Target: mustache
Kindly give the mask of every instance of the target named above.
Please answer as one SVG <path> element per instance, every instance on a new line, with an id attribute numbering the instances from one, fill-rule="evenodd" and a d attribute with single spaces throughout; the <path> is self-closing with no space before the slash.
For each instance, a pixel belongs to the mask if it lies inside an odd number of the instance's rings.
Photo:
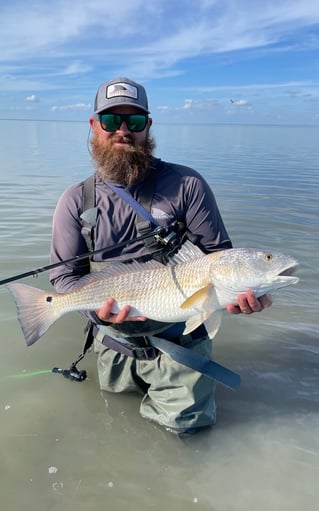
<path id="1" fill-rule="evenodd" d="M 124 143 L 129 144 L 133 146 L 135 145 L 135 141 L 133 136 L 129 134 L 128 134 L 124 136 L 114 133 L 113 135 L 112 133 L 109 139 L 111 145 L 115 144 L 116 143 Z"/>

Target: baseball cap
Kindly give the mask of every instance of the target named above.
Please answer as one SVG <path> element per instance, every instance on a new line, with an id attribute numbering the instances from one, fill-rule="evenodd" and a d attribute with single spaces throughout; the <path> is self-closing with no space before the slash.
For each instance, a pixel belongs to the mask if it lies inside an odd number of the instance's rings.
<path id="1" fill-rule="evenodd" d="M 134 106 L 142 110 L 147 113 L 149 113 L 148 106 L 148 101 L 146 92 L 143 86 L 125 77 L 120 77 L 104 83 L 100 85 L 95 98 L 94 109 L 94 113 L 99 113 L 115 106 L 126 105 Z"/>

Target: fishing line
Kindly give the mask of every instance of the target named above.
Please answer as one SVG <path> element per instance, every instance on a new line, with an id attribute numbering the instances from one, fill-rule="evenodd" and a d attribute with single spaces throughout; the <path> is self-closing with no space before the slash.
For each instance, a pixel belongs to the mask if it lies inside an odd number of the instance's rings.
<path id="1" fill-rule="evenodd" d="M 46 370 L 41 370 L 30 372 L 21 373 L 10 375 L 8 375 L 4 378 L 19 379 L 20 379 L 28 377 L 35 376 L 39 375 L 52 373 L 52 369 L 44 369 Z"/>
<path id="2" fill-rule="evenodd" d="M 91 125 L 89 128 L 87 139 L 87 149 L 90 155 L 91 157 L 92 155 L 92 154 L 90 146 L 90 141 L 91 129 Z"/>
<path id="3" fill-rule="evenodd" d="M 52 374 L 57 373 L 72 381 L 76 381 L 80 382 L 85 380 L 87 377 L 86 371 L 77 369 L 75 364 L 72 364 L 69 369 L 62 369 L 55 367 L 52 369 L 47 369 L 30 372 L 21 373 L 9 375 L 6 376 L 2 379 L 22 379 L 30 377 L 37 376 L 45 374 Z"/>

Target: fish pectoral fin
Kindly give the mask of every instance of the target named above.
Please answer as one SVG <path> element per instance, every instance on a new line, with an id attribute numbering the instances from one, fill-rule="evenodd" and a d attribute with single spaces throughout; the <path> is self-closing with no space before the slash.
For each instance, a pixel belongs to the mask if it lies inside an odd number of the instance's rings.
<path id="1" fill-rule="evenodd" d="M 201 306 L 203 306 L 207 300 L 207 299 L 211 297 L 212 284 L 210 284 L 197 291 L 186 299 L 180 306 L 183 309 L 191 308 L 195 308 Z"/>
<path id="2" fill-rule="evenodd" d="M 183 332 L 183 335 L 186 335 L 192 332 L 202 324 L 204 324 L 210 339 L 213 339 L 219 330 L 222 319 L 222 310 L 217 310 L 213 312 L 209 311 L 205 311 L 195 316 L 186 322 L 186 326 Z"/>
<path id="3" fill-rule="evenodd" d="M 186 335 L 190 333 L 200 326 L 201 324 L 205 323 L 208 318 L 211 314 L 211 311 L 204 311 L 194 316 L 186 322 L 186 325 L 182 335 Z"/>
<path id="4" fill-rule="evenodd" d="M 207 331 L 209 339 L 213 339 L 217 333 L 220 327 L 222 319 L 222 310 L 217 310 L 214 312 L 205 320 L 204 325 Z"/>
<path id="5" fill-rule="evenodd" d="M 210 284 L 202 288 L 189 297 L 181 304 L 181 308 L 185 309 L 190 308 L 201 309 L 198 313 L 193 316 L 186 322 L 186 326 L 183 334 L 186 335 L 194 330 L 204 323 L 210 338 L 213 338 L 216 334 L 219 328 L 221 321 L 222 313 L 218 308 L 218 299 L 213 285 Z"/>

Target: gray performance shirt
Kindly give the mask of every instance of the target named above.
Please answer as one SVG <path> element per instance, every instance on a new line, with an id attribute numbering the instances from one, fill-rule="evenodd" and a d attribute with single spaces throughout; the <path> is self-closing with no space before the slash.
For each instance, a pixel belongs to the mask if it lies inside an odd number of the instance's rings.
<path id="1" fill-rule="evenodd" d="M 191 168 L 171 163 L 161 162 L 160 170 L 158 174 L 153 196 L 151 213 L 160 225 L 164 226 L 175 220 L 181 221 L 197 238 L 197 244 L 204 253 L 231 248 L 232 245 L 224 225 L 213 194 L 208 184 L 197 171 Z M 149 253 L 147 248 L 141 240 L 118 249 L 117 244 L 136 238 L 139 234 L 136 227 L 137 213 L 104 182 L 96 180 L 96 205 L 99 212 L 94 233 L 94 248 L 115 247 L 110 252 L 97 254 L 93 257 L 96 262 L 113 259 L 120 260 L 131 256 L 135 258 Z M 67 189 L 59 200 L 54 214 L 51 253 L 51 263 L 56 263 L 80 255 L 85 254 L 88 250 L 81 232 L 82 226 L 80 215 L 83 211 L 82 201 L 83 181 Z M 58 292 L 70 291 L 76 287 L 79 278 L 90 271 L 85 259 L 56 267 L 51 272 L 51 281 Z M 138 201 L 142 183 L 126 190 Z"/>

